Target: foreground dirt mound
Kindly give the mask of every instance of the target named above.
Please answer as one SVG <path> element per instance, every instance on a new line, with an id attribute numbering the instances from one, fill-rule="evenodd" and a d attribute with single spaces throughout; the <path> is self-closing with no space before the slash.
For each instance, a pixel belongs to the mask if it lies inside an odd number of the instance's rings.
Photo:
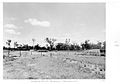
<path id="1" fill-rule="evenodd" d="M 51 55 L 52 54 L 42 54 L 38 52 L 34 53 L 31 55 L 30 56 L 30 52 L 23 52 L 21 57 L 12 55 L 14 56 L 4 58 L 3 69 L 3 78 L 6 79 L 104 79 L 105 77 L 105 59 L 104 59 L 100 57 L 95 58 L 95 55 L 92 59 L 92 57 L 82 57 L 71 54 L 71 55 L 64 54 L 61 52 L 59 53 L 58 52 Z M 99 62 L 97 61 L 98 59 L 99 61 Z"/>

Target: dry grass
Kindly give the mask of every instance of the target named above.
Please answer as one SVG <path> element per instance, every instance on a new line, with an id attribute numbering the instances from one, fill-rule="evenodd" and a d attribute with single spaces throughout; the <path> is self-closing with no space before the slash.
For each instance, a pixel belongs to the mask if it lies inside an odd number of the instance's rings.
<path id="1" fill-rule="evenodd" d="M 7 53 L 5 50 L 4 54 L 3 73 L 3 78 L 6 79 L 104 79 L 105 77 L 105 57 L 95 56 L 83 56 L 78 54 L 82 52 L 78 52 L 66 51 L 50 52 L 42 53 L 42 56 L 40 52 L 33 52 L 32 56 L 30 52 L 31 51 L 23 51 L 21 57 L 19 57 L 19 51 L 13 51 L 10 53 L 10 57 L 7 57 Z"/>

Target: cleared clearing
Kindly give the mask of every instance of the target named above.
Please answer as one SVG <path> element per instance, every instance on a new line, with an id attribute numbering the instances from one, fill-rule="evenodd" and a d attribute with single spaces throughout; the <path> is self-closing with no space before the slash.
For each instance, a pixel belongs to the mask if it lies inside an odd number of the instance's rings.
<path id="1" fill-rule="evenodd" d="M 11 51 L 10 56 L 9 58 L 7 55 L 7 51 L 4 51 L 3 68 L 3 78 L 6 79 L 105 79 L 105 57 L 99 56 L 88 56 L 79 54 L 82 52 L 72 51 L 62 51 L 42 52 L 44 53 L 34 51 L 33 53 L 32 51 L 32 56 L 30 51 L 22 51 L 22 55 L 20 58 L 19 53 L 21 52 L 17 51 Z"/>

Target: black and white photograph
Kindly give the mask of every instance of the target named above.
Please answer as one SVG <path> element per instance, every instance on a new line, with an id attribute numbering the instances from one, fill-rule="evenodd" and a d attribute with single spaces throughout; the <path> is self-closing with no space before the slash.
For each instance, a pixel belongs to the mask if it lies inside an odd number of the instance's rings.
<path id="1" fill-rule="evenodd" d="M 50 3 L 42 3 L 30 2 L 32 3 L 26 2 L 4 2 L 3 5 L 3 79 L 26 79 L 30 80 L 35 79 L 106 79 L 106 3 Z"/>

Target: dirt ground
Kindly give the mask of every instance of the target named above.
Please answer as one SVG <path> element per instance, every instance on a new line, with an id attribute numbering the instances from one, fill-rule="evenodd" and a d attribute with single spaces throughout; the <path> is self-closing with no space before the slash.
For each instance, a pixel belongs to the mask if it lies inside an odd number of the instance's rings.
<path id="1" fill-rule="evenodd" d="M 3 54 L 4 59 L 3 60 L 3 79 L 105 79 L 105 57 L 101 56 L 88 56 L 84 55 L 84 56 L 80 54 L 82 52 L 72 51 L 62 51 L 42 52 L 44 53 L 34 51 L 33 53 L 32 51 L 32 56 L 30 51 L 22 51 L 22 56 L 20 56 L 20 51 L 12 51 L 11 50 L 10 55 L 8 58 L 7 51 L 4 51 Z"/>

